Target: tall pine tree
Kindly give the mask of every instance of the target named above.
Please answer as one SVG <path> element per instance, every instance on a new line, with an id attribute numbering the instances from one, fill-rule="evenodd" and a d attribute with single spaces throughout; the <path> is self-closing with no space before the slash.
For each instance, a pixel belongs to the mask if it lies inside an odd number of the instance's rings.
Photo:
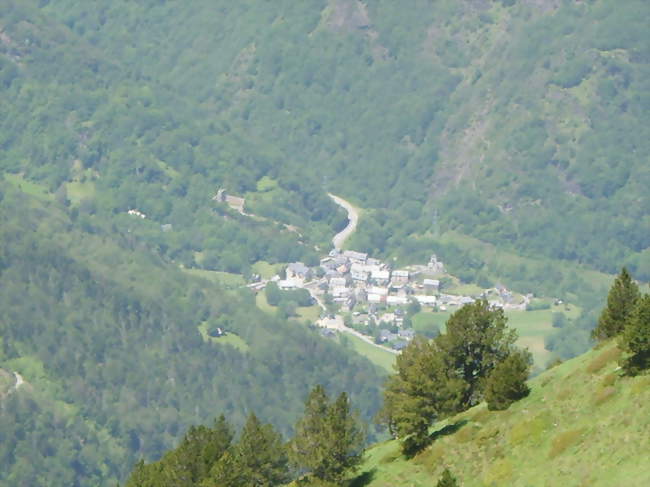
<path id="1" fill-rule="evenodd" d="M 430 341 L 422 337 L 416 337 L 396 360 L 397 373 L 389 378 L 384 389 L 384 405 L 378 419 L 387 424 L 391 433 L 403 439 L 403 451 L 407 454 L 411 454 L 427 444 L 429 439 L 428 430 L 433 421 L 459 409 L 461 398 L 466 394 L 467 386 L 449 367 L 445 360 L 444 351 L 439 347 L 438 340 Z"/>
<path id="2" fill-rule="evenodd" d="M 346 472 L 354 468 L 360 462 L 364 437 L 363 431 L 356 415 L 352 413 L 347 393 L 341 393 L 335 401 L 331 403 L 323 387 L 319 385 L 314 388 L 309 395 L 305 405 L 305 411 L 303 416 L 296 425 L 296 433 L 289 446 L 289 456 L 293 465 L 302 470 L 308 472 L 312 478 L 327 482 L 340 482 Z"/>
<path id="3" fill-rule="evenodd" d="M 639 299 L 635 308 L 628 320 L 619 341 L 621 348 L 629 354 L 623 361 L 623 366 L 628 374 L 635 375 L 650 368 L 650 295 L 646 295 Z"/>
<path id="4" fill-rule="evenodd" d="M 288 463 L 285 446 L 279 433 L 278 434 L 270 424 L 262 424 L 255 415 L 251 414 L 241 432 L 239 440 L 229 451 L 224 454 L 211 470 L 209 477 L 202 485 L 202 487 L 270 487 L 283 484 L 289 481 Z"/>
<path id="5" fill-rule="evenodd" d="M 623 331 L 626 321 L 634 309 L 639 296 L 639 291 L 638 287 L 631 277 L 626 268 L 624 266 L 615 280 L 609 292 L 607 300 L 607 305 L 602 312 L 599 318 L 597 327 L 592 331 L 592 337 L 598 340 L 604 340 L 618 335 Z"/>

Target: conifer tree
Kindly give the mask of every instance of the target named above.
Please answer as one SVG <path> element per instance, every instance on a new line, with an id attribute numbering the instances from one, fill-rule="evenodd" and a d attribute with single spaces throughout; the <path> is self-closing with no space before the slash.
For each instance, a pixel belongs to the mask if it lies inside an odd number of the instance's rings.
<path id="1" fill-rule="evenodd" d="M 212 428 L 204 426 L 192 426 L 177 449 L 172 452 L 167 459 L 168 463 L 173 463 L 186 471 L 192 485 L 206 478 L 211 468 L 221 457 L 230 446 L 233 436 L 232 429 L 222 414 L 215 422 Z"/>
<path id="2" fill-rule="evenodd" d="M 270 424 L 262 424 L 255 415 L 251 413 L 242 431 L 236 449 L 236 459 L 241 473 L 247 480 L 246 485 L 261 487 L 269 487 L 278 485 L 288 481 L 288 463 L 286 450 L 281 437 Z"/>
<path id="3" fill-rule="evenodd" d="M 342 392 L 329 408 L 327 418 L 326 438 L 329 449 L 329 464 L 322 479 L 327 481 L 334 482 L 340 482 L 346 472 L 353 470 L 360 463 L 363 450 L 364 435 L 357 416 L 353 414 L 350 408 L 350 403 L 347 393 Z"/>
<path id="4" fill-rule="evenodd" d="M 270 487 L 286 483 L 289 479 L 286 452 L 281 436 L 268 424 L 262 424 L 255 415 L 251 414 L 241 432 L 239 441 L 224 454 L 211 470 L 209 476 L 200 486 L 205 487 Z"/>
<path id="5" fill-rule="evenodd" d="M 460 401 L 467 389 L 467 385 L 452 372 L 445 361 L 444 352 L 438 345 L 438 340 L 430 341 L 421 337 L 416 337 L 396 360 L 397 373 L 389 378 L 384 390 L 384 405 L 379 417 L 388 425 L 391 432 L 403 440 L 403 452 L 411 454 L 427 444 L 429 438 L 428 431 L 430 425 L 436 419 L 459 409 Z"/>
<path id="6" fill-rule="evenodd" d="M 603 310 L 599 318 L 597 327 L 592 331 L 592 337 L 598 340 L 604 340 L 618 335 L 622 332 L 627 320 L 634 308 L 637 300 L 639 299 L 639 291 L 638 287 L 631 277 L 626 268 L 624 266 L 615 280 L 609 292 L 607 300 L 607 305 Z"/>
<path id="7" fill-rule="evenodd" d="M 502 309 L 491 307 L 487 301 L 483 299 L 464 306 L 453 314 L 448 320 L 446 325 L 447 331 L 439 339 L 449 365 L 467 385 L 461 400 L 461 406 L 465 409 L 477 404 L 482 398 L 486 380 L 496 365 L 508 356 L 516 339 L 516 332 L 507 328 L 507 320 Z"/>
<path id="8" fill-rule="evenodd" d="M 486 384 L 485 396 L 489 410 L 505 410 L 514 402 L 528 395 L 530 390 L 526 383 L 532 362 L 531 354 L 526 350 L 515 350 L 507 358 L 496 366 L 490 375 Z"/>
<path id="9" fill-rule="evenodd" d="M 332 404 L 323 387 L 318 385 L 311 391 L 305 404 L 305 413 L 296 425 L 296 433 L 289 446 L 289 457 L 293 465 L 302 470 L 309 472 L 312 478 L 327 482 L 339 482 L 343 476 L 345 472 L 355 467 L 360 461 L 364 436 L 357 417 L 351 411 L 348 397 L 346 393 L 342 393 Z"/>
<path id="10" fill-rule="evenodd" d="M 448 468 L 445 468 L 436 486 L 437 487 L 458 487 L 458 483 L 455 477 L 453 476 Z"/>
<path id="11" fill-rule="evenodd" d="M 294 438 L 290 441 L 289 452 L 289 457 L 292 464 L 300 468 L 311 472 L 316 476 L 322 476 L 325 463 L 328 455 L 327 446 L 323 440 L 326 433 L 326 421 L 329 405 L 329 399 L 322 385 L 317 385 L 310 393 L 306 401 L 303 415 L 296 425 Z"/>
<path id="12" fill-rule="evenodd" d="M 650 368 L 650 295 L 646 295 L 639 299 L 635 308 L 627 322 L 619 342 L 622 349 L 630 354 L 623 361 L 623 366 L 628 374 L 635 375 Z"/>

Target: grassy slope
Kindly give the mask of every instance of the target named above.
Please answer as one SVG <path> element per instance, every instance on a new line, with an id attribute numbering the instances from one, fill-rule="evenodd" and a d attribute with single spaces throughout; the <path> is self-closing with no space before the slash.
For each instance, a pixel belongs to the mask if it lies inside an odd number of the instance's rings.
<path id="1" fill-rule="evenodd" d="M 393 365 L 395 363 L 396 355 L 383 349 L 366 342 L 354 335 L 345 332 L 345 341 L 358 353 L 364 356 L 374 364 L 380 367 L 384 370 L 390 373 L 394 372 Z"/>
<path id="2" fill-rule="evenodd" d="M 428 448 L 409 461 L 400 455 L 398 441 L 385 442 L 370 449 L 354 486 L 383 487 L 397 485 L 418 487 L 434 485 L 444 468 L 449 467 L 464 487 L 481 486 L 644 486 L 650 484 L 650 464 L 642 453 L 650 450 L 650 374 L 634 378 L 622 377 L 617 365 L 618 349 L 611 343 L 548 370 L 530 382 L 532 394 L 503 412 L 489 412 L 484 404 L 434 426 L 437 431 L 448 425 L 456 425 L 449 434 L 441 434 Z"/>

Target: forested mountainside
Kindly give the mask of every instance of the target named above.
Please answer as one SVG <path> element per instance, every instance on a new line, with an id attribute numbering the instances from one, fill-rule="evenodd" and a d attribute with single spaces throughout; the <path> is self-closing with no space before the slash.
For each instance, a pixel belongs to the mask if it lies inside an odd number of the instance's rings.
<path id="1" fill-rule="evenodd" d="M 135 204 L 155 219 L 188 226 L 188 216 L 201 211 L 205 197 L 221 186 L 247 197 L 247 205 L 256 212 L 304 228 L 303 234 L 317 243 L 342 218 L 323 194 L 331 188 L 367 208 L 354 247 L 413 259 L 436 249 L 464 276 L 526 281 L 533 291 L 556 286 L 569 293 L 576 283 L 565 280 L 558 259 L 612 273 L 624 262 L 642 279 L 650 277 L 648 202 L 648 75 L 650 6 L 644 1 L 415 1 L 411 2 L 332 0 L 261 2 L 146 2 L 68 1 L 4 2 L 2 9 L 2 77 L 5 104 L 2 131 L 5 169 L 47 182 L 54 191 L 66 182 L 73 197 L 109 214 Z M 206 240 L 168 243 L 170 253 L 192 260 L 191 247 L 201 247 L 220 256 L 224 249 Z M 473 237 L 523 259 L 497 259 L 474 244 Z M 208 265 L 243 269 L 255 256 L 245 254 L 241 262 L 229 263 L 211 257 Z"/>
<path id="2" fill-rule="evenodd" d="M 624 262 L 643 279 L 650 277 L 648 180 L 649 42 L 650 6 L 643 0 L 626 1 L 496 0 L 383 1 L 317 0 L 306 2 L 193 2 L 191 7 L 172 2 L 67 1 L 42 3 L 44 12 L 58 19 L 91 46 L 138 77 L 140 88 L 161 85 L 172 90 L 179 104 L 195 110 L 216 126 L 238 132 L 255 150 L 255 173 L 245 163 L 233 164 L 240 178 L 238 190 L 253 191 L 263 175 L 278 181 L 283 189 L 293 177 L 300 193 L 314 194 L 330 187 L 373 211 L 365 216 L 356 245 L 362 249 L 402 255 L 427 254 L 445 234 L 471 236 L 525 256 L 575 261 L 612 274 Z M 158 149 L 156 155 L 174 167 L 187 165 L 191 155 L 175 157 Z M 172 131 L 175 147 L 193 146 L 185 127 Z M 484 262 L 465 259 L 460 266 L 479 271 Z M 272 191 L 260 200 L 281 198 L 281 192 Z M 199 147 L 204 139 L 192 130 Z M 505 274 L 522 274 L 516 267 Z"/>
<path id="3" fill-rule="evenodd" d="M 127 0 L 5 0 L 0 3 L 0 252 L 0 404 L 0 484 L 93 485 L 122 478 L 138 456 L 151 460 L 176 443 L 189 423 L 206 422 L 222 412 L 238 427 L 251 409 L 287 434 L 311 385 L 322 382 L 334 392 L 347 390 L 366 418 L 375 411 L 381 376 L 367 361 L 281 318 L 259 312 L 249 293 L 196 278 L 204 270 L 252 276 L 260 263 L 271 267 L 296 260 L 315 265 L 347 218 L 326 192 L 338 193 L 361 208 L 360 224 L 349 246 L 400 264 L 426 261 L 434 251 L 462 281 L 498 284 L 578 303 L 585 313 L 546 343 L 564 358 L 588 347 L 597 307 L 614 272 L 626 264 L 637 279 L 650 280 L 650 132 L 650 35 L 650 4 L 644 0 L 411 0 L 211 1 Z M 232 208 L 215 198 L 220 190 L 246 199 L 243 208 Z M 207 335 L 216 328 L 226 328 L 228 341 Z M 5 386 L 16 371 L 26 383 Z"/>
<path id="4" fill-rule="evenodd" d="M 128 231 L 112 227 L 87 227 L 81 219 L 70 220 L 55 202 L 40 202 L 4 185 L 0 194 L 0 369 L 19 372 L 25 382 L 12 391 L 12 385 L 0 389 L 0 485 L 113 485 L 127 473 L 138 458 L 154 459 L 173 446 L 191 423 L 207 422 L 223 412 L 234 424 L 242 424 L 251 409 L 286 435 L 290 430 L 312 384 L 323 383 L 335 391 L 348 391 L 368 420 L 377 411 L 382 375 L 367 361 L 303 326 L 268 316 L 255 307 L 251 292 L 224 289 L 215 284 L 187 275 L 135 241 Z M 203 339 L 198 326 L 215 322 L 239 339 L 239 347 L 213 339 Z"/>

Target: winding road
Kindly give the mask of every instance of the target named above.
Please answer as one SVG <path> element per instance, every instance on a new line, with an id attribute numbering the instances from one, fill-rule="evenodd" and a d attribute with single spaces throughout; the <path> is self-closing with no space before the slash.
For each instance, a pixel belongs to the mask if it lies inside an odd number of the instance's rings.
<path id="1" fill-rule="evenodd" d="M 349 202 L 338 196 L 328 193 L 328 196 L 338 205 L 345 209 L 348 215 L 348 225 L 340 232 L 335 235 L 332 240 L 335 249 L 340 250 L 342 247 L 345 241 L 356 229 L 359 217 L 358 210 L 352 206 Z"/>

